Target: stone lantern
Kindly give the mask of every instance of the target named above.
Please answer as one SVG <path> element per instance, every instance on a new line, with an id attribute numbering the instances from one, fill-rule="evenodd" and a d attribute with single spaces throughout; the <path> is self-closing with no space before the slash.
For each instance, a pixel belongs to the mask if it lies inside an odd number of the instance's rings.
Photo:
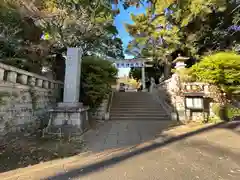
<path id="1" fill-rule="evenodd" d="M 178 53 L 178 57 L 172 62 L 177 64 L 175 66 L 175 67 L 177 70 L 180 69 L 185 68 L 186 64 L 185 65 L 186 60 L 190 59 L 188 57 L 184 57 L 179 54 Z"/>

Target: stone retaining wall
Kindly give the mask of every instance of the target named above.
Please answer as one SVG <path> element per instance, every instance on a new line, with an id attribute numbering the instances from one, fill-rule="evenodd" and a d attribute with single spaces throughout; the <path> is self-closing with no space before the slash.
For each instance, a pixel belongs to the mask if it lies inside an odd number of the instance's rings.
<path id="1" fill-rule="evenodd" d="M 92 118 L 99 120 L 105 120 L 105 116 L 107 108 L 108 103 L 108 99 L 105 99 L 97 109 L 94 113 L 91 114 Z"/>
<path id="2" fill-rule="evenodd" d="M 185 107 L 185 101 L 184 97 L 183 92 L 193 92 L 197 84 L 197 86 L 201 89 L 197 92 L 202 92 L 208 97 L 210 97 L 210 93 L 209 88 L 210 90 L 210 85 L 206 83 L 196 82 L 184 83 L 180 83 L 180 82 L 176 74 L 173 77 L 159 84 L 158 89 L 158 91 L 162 98 L 168 103 L 171 108 L 170 110 L 172 111 L 173 117 L 175 119 L 177 119 L 181 121 L 187 121 L 188 112 L 186 112 Z M 202 121 L 203 119 L 203 112 L 191 112 L 191 120 L 196 121 Z M 212 103 L 210 103 L 209 114 L 209 116 L 214 116 L 214 114 L 212 111 Z"/>
<path id="3" fill-rule="evenodd" d="M 5 133 L 3 132 L 19 130 L 28 126 L 34 124 L 39 120 L 43 118 L 49 114 L 46 113 L 48 109 L 56 104 L 56 102 L 60 95 L 60 90 L 63 86 L 63 83 L 59 81 L 55 81 L 39 75 L 7 65 L 0 63 L 0 132 Z"/>

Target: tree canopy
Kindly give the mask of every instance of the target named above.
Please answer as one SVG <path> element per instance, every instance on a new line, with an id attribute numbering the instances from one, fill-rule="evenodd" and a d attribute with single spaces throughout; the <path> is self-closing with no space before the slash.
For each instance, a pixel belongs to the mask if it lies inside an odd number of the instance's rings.
<path id="1" fill-rule="evenodd" d="M 191 64 L 195 63 L 195 59 L 200 60 L 200 57 L 215 52 L 229 50 L 239 52 L 240 48 L 240 31 L 237 31 L 236 28 L 229 28 L 233 25 L 239 25 L 240 1 L 216 0 L 206 0 L 202 1 L 196 0 L 181 0 L 177 1 L 173 0 L 153 0 L 148 2 L 148 6 L 145 13 L 134 15 L 132 13 L 131 17 L 134 23 L 132 24 L 126 24 L 126 29 L 133 38 L 133 40 L 129 43 L 127 52 L 136 56 L 150 57 L 157 63 L 164 66 L 165 75 L 167 79 L 169 77 L 172 60 L 176 57 L 176 52 L 181 52 L 183 56 L 187 56 L 194 60 Z"/>
<path id="2" fill-rule="evenodd" d="M 81 86 L 80 95 L 81 99 L 81 102 L 88 105 L 92 108 L 95 108 L 99 106 L 109 93 L 111 90 L 111 85 L 115 84 L 116 83 L 117 73 L 117 69 L 113 66 L 111 62 L 105 60 L 97 57 L 92 56 L 88 56 L 83 58 L 82 65 Z"/>
<path id="3" fill-rule="evenodd" d="M 139 55 L 151 56 L 156 60 L 160 60 L 167 55 L 179 49 L 183 50 L 188 56 L 193 56 L 198 57 L 210 51 L 217 51 L 225 49 L 236 50 L 235 48 L 239 45 L 240 37 L 240 33 L 233 30 L 229 30 L 230 26 L 235 24 L 239 21 L 240 1 L 214 0 L 207 0 L 203 1 L 195 0 L 181 0 L 177 1 L 171 0 L 168 1 L 164 0 L 157 0 L 153 1 L 149 1 L 150 4 L 145 13 L 137 15 L 132 15 L 133 24 L 126 24 L 126 30 L 135 38 L 129 45 L 129 51 L 138 51 Z"/>
<path id="4" fill-rule="evenodd" d="M 115 58 L 124 58 L 121 39 L 117 38 L 118 33 L 116 28 L 113 24 L 114 14 L 111 9 L 111 5 L 109 1 L 105 0 L 100 1 L 96 0 L 38 0 L 34 1 L 30 0 L 5 0 L 0 2 L 0 58 L 2 58 L 4 62 L 32 72 L 41 73 L 42 66 L 47 66 L 51 69 L 55 59 L 53 56 L 60 54 L 64 54 L 69 46 L 74 47 L 79 46 L 83 49 L 84 55 L 90 55 L 92 54 L 109 56 Z"/>
<path id="5" fill-rule="evenodd" d="M 191 67 L 191 75 L 196 78 L 196 80 L 203 82 L 206 82 L 212 84 L 218 85 L 223 89 L 226 91 L 230 92 L 236 90 L 237 87 L 240 83 L 240 55 L 237 54 L 232 52 L 220 52 L 215 54 L 207 56 L 206 56 L 198 63 Z"/>

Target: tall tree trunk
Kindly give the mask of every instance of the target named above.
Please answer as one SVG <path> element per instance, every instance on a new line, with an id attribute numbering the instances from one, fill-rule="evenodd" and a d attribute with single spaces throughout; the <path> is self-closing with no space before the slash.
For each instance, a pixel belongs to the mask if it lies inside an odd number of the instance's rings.
<path id="1" fill-rule="evenodd" d="M 56 54 L 56 57 L 55 58 L 52 66 L 53 70 L 54 78 L 57 80 L 64 82 L 65 72 L 65 58 L 61 55 L 63 54 Z"/>
<path id="2" fill-rule="evenodd" d="M 165 56 L 164 70 L 164 78 L 166 79 L 170 78 L 171 74 L 171 69 L 172 65 L 171 61 L 171 57 L 167 56 L 166 58 Z"/>

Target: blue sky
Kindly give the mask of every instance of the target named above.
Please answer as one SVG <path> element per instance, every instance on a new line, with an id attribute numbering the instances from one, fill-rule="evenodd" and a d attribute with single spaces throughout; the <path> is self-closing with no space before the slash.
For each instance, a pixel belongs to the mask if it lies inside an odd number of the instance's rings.
<path id="1" fill-rule="evenodd" d="M 125 11 L 121 3 L 120 5 L 119 3 L 118 7 L 120 10 L 120 14 L 118 14 L 115 18 L 114 23 L 117 28 L 119 33 L 119 37 L 121 38 L 123 42 L 123 46 L 124 50 L 127 48 L 128 42 L 132 40 L 131 36 L 127 33 L 127 32 L 124 25 L 126 23 L 131 24 L 133 23 L 130 16 L 131 13 L 136 14 L 140 14 L 145 12 L 145 7 L 142 6 L 138 8 L 134 7 L 131 7 L 126 10 Z M 120 68 L 119 71 L 119 76 L 124 76 L 124 74 L 128 75 L 130 69 L 128 68 Z M 128 59 L 132 58 L 131 56 L 125 55 L 125 58 Z"/>

